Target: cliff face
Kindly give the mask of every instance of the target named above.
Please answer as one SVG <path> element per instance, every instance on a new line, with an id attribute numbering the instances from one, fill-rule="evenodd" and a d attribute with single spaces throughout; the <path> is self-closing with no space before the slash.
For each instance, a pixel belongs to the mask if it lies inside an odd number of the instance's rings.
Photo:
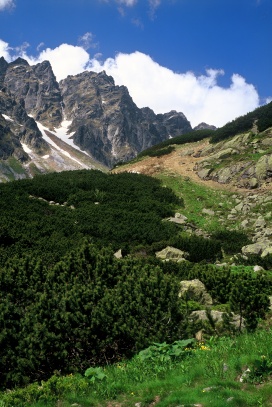
<path id="1" fill-rule="evenodd" d="M 60 82 L 60 88 L 63 99 L 65 117 L 72 122 L 70 129 L 74 133 L 73 137 L 74 143 L 110 167 L 118 161 L 125 161 L 134 157 L 141 151 L 168 138 L 192 130 L 189 122 L 182 113 L 172 112 L 165 115 L 155 115 L 150 108 L 139 109 L 132 100 L 126 87 L 122 86 L 115 86 L 113 78 L 104 73 L 84 72 L 75 76 L 69 76 L 64 80 Z"/>
<path id="2" fill-rule="evenodd" d="M 34 117 L 34 119 L 51 128 L 59 126 L 62 120 L 62 110 L 61 103 L 62 99 L 58 84 L 52 70 L 50 63 L 46 61 L 31 67 L 25 60 L 19 58 L 7 66 L 3 83 L 6 88 L 17 101 L 23 99 L 26 112 Z"/>

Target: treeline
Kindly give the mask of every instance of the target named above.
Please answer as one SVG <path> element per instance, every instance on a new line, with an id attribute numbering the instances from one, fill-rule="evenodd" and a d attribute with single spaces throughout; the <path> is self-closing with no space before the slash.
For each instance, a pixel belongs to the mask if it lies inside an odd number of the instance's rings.
<path id="1" fill-rule="evenodd" d="M 143 151 L 137 155 L 137 158 L 141 158 L 147 156 L 156 156 L 158 157 L 172 152 L 174 148 L 173 145 L 179 145 L 187 143 L 199 141 L 212 136 L 215 130 L 206 129 L 198 130 L 191 132 L 175 137 L 171 138 L 160 143 Z"/>
<path id="2" fill-rule="evenodd" d="M 259 318 L 263 318 L 268 308 L 269 302 L 267 294 L 271 292 L 271 282 L 261 275 L 256 276 L 232 274 L 229 269 L 219 269 L 211 265 L 187 263 L 163 263 L 155 259 L 151 261 L 129 257 L 122 259 L 115 259 L 112 250 L 107 248 L 99 249 L 86 241 L 77 249 L 50 268 L 27 256 L 21 259 L 12 259 L 0 272 L 0 382 L 3 389 L 49 378 L 55 372 L 62 374 L 82 372 L 88 367 L 113 363 L 125 357 L 129 357 L 154 342 L 172 342 L 179 339 L 192 337 L 201 326 L 190 318 L 191 306 L 187 299 L 178 298 L 180 280 L 199 278 L 205 285 L 217 303 L 229 303 L 229 309 L 238 312 L 246 319 L 247 327 L 251 330 L 256 328 Z"/>
<path id="3" fill-rule="evenodd" d="M 255 122 L 257 126 L 259 132 L 261 132 L 272 126 L 272 101 L 266 105 L 260 107 L 251 112 L 232 121 L 228 123 L 224 126 L 220 128 L 213 132 L 211 139 L 212 143 L 218 142 L 227 138 L 232 137 L 240 133 L 246 132 L 251 130 Z"/>

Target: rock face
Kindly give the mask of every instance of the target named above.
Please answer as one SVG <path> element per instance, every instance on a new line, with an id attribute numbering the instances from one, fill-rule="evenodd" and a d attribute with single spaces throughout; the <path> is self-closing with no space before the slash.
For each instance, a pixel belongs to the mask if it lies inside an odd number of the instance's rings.
<path id="1" fill-rule="evenodd" d="M 57 126 L 59 126 L 62 120 L 62 99 L 59 87 L 49 62 L 45 61 L 31 67 L 25 60 L 18 58 L 7 66 L 3 83 L 3 85 L 17 101 L 24 100 L 24 106 L 27 113 L 33 116 L 35 120 L 50 128 Z"/>
<path id="2" fill-rule="evenodd" d="M 133 158 L 141 151 L 171 137 L 192 131 L 191 125 L 183 114 L 175 111 L 157 115 L 149 108 L 138 109 L 125 86 L 116 86 L 113 79 L 105 73 L 85 72 L 75 76 L 69 76 L 58 84 L 49 61 L 30 66 L 24 59 L 19 58 L 9 64 L 2 56 L 0 60 L 0 113 L 9 117 L 10 130 L 4 130 L 6 118 L 2 115 L 3 129 L 1 133 L 2 159 L 12 156 L 17 158 L 18 153 L 22 160 L 32 160 L 27 151 L 23 151 L 22 143 L 35 152 L 44 154 L 45 150 L 51 150 L 47 143 L 52 144 L 37 125 L 46 127 L 47 130 L 58 134 L 58 130 L 63 128 L 65 123 L 65 139 L 61 142 L 67 142 L 109 168 L 119 162 Z"/>
<path id="3" fill-rule="evenodd" d="M 272 138 L 272 130 L 269 128 L 261 134 L 250 132 L 238 135 L 230 139 L 222 141 L 214 145 L 210 145 L 201 152 L 200 156 L 204 159 L 198 163 L 195 169 L 199 177 L 206 180 L 210 179 L 218 182 L 224 184 L 230 183 L 242 188 L 254 189 L 270 183 L 272 179 L 272 156 L 271 152 Z"/>
<path id="4" fill-rule="evenodd" d="M 201 123 L 194 127 L 193 130 L 203 130 L 205 129 L 216 130 L 216 127 L 214 125 L 210 125 L 204 122 L 201 122 Z"/>
<path id="5" fill-rule="evenodd" d="M 60 82 L 60 88 L 63 99 L 64 113 L 67 119 L 72 121 L 69 131 L 74 132 L 73 137 L 74 143 L 102 162 L 110 167 L 119 161 L 125 161 L 134 157 L 141 151 L 166 139 L 192 130 L 190 124 L 183 114 L 175 111 L 165 114 L 157 115 L 149 108 L 139 109 L 132 100 L 126 87 L 114 85 L 114 80 L 103 71 L 102 73 L 84 72 L 75 76 L 69 76 Z"/>

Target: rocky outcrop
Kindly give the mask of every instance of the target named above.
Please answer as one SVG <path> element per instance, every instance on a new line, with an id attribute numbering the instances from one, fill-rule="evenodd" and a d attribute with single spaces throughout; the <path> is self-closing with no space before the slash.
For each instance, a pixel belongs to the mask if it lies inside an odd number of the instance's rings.
<path id="1" fill-rule="evenodd" d="M 207 147 L 199 154 L 204 159 L 199 162 L 195 168 L 199 177 L 206 180 L 210 179 L 225 184 L 232 184 L 243 188 L 254 189 L 271 182 L 272 178 L 272 155 L 271 151 L 272 139 L 272 130 L 268 129 L 262 133 L 255 134 L 251 132 L 238 135 L 232 138 Z"/>
<path id="2" fill-rule="evenodd" d="M 190 124 L 184 115 L 175 111 L 157 115 L 149 108 L 139 109 L 132 100 L 126 87 L 115 85 L 114 80 L 103 71 L 102 73 L 84 72 L 75 76 L 69 76 L 60 82 L 60 89 L 63 97 L 64 111 L 66 118 L 72 121 L 70 131 L 74 133 L 73 138 L 74 143 L 97 159 L 110 167 L 119 161 L 125 161 L 134 157 L 141 151 L 170 137 L 178 135 L 192 130 Z"/>
<path id="3" fill-rule="evenodd" d="M 28 116 L 25 109 L 23 98 L 18 103 L 6 90 L 0 92 L 0 108 L 1 116 L 0 114 L 1 126 L 0 137 L 1 141 L 2 159 L 6 159 L 11 156 L 13 156 L 21 161 L 25 161 L 29 158 L 26 152 L 23 150 L 22 143 L 27 144 L 34 152 L 44 154 L 48 151 L 49 147 L 42 137 L 40 132 L 34 119 Z M 3 154 L 4 150 L 6 154 Z"/>
<path id="4" fill-rule="evenodd" d="M 19 58 L 9 64 L 6 70 L 3 85 L 17 101 L 24 100 L 25 109 L 27 113 L 32 115 L 37 121 L 52 129 L 59 126 L 62 120 L 62 99 L 59 87 L 49 62 L 45 61 L 31 67 L 26 61 L 21 58 Z"/>
<path id="5" fill-rule="evenodd" d="M 193 129 L 194 131 L 207 129 L 212 130 L 216 130 L 216 126 L 207 124 L 208 123 L 202 122 L 201 123 L 194 127 Z"/>

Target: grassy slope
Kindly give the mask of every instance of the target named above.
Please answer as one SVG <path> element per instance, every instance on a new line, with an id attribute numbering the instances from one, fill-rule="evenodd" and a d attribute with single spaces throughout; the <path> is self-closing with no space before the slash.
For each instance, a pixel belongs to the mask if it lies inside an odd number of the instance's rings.
<path id="1" fill-rule="evenodd" d="M 200 406 L 225 407 L 229 402 L 231 406 L 272 406 L 272 383 L 267 379 L 272 369 L 272 359 L 271 351 L 272 339 L 270 330 L 263 330 L 252 334 L 244 334 L 237 338 L 222 338 L 218 340 L 211 338 L 205 345 L 201 344 L 196 345 L 193 350 L 186 350 L 181 358 L 169 361 L 164 359 L 143 361 L 138 356 L 130 361 L 124 361 L 98 371 L 106 376 L 100 380 L 99 374 L 95 375 L 93 381 L 79 375 L 71 375 L 64 377 L 54 376 L 46 383 L 32 385 L 23 390 L 19 390 L 2 394 L 0 400 L 1 406 L 59 406 L 66 407 L 70 406 L 123 407 L 137 406 L 146 407 L 156 406 L 160 407 L 191 406 L 195 405 Z M 252 371 L 251 377 L 240 381 L 242 374 L 248 368 Z"/>

